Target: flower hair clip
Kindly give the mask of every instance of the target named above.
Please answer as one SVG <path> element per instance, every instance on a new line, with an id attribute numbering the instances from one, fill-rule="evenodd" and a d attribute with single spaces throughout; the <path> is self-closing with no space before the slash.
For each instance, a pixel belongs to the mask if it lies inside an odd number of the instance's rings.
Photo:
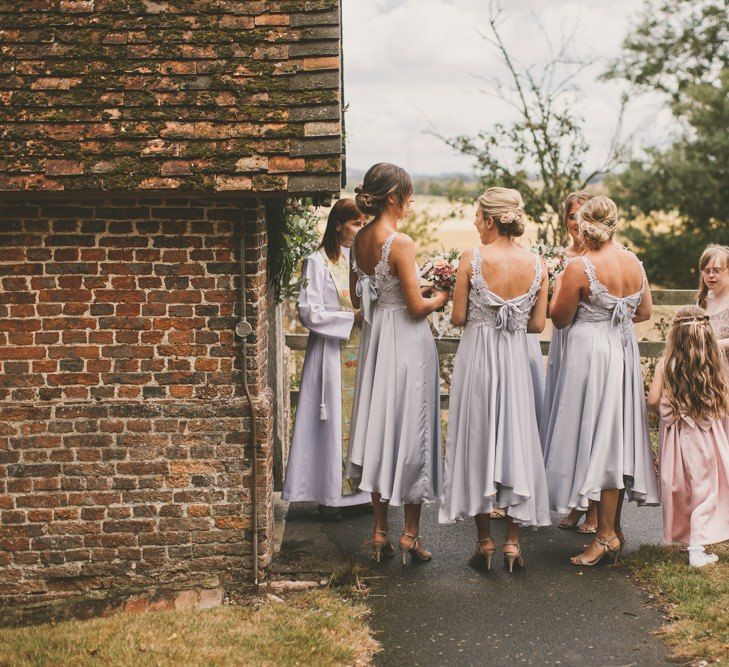
<path id="1" fill-rule="evenodd" d="M 681 325 L 701 324 L 705 326 L 709 324 L 711 319 L 709 315 L 702 315 L 698 316 L 693 316 L 677 318 L 677 322 Z"/>
<path id="2" fill-rule="evenodd" d="M 514 222 L 517 218 L 517 214 L 513 210 L 505 213 L 500 216 L 499 221 L 503 224 L 510 224 Z"/>

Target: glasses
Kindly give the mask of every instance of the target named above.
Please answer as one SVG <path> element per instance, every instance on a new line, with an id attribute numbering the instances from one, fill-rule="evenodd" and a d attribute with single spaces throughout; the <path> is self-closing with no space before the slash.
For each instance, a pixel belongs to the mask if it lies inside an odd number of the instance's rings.
<path id="1" fill-rule="evenodd" d="M 707 275 L 719 275 L 726 270 L 727 267 L 721 267 L 717 268 L 713 267 L 706 267 L 701 270 L 702 274 Z"/>

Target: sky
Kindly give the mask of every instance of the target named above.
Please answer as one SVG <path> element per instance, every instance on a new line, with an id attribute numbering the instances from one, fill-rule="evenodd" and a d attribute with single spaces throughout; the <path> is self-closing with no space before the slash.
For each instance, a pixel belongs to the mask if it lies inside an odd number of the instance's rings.
<path id="1" fill-rule="evenodd" d="M 486 92 L 493 77 L 507 81 L 507 73 L 494 50 L 480 35 L 487 32 L 489 0 L 343 0 L 345 114 L 348 169 L 364 170 L 378 161 L 395 162 L 414 174 L 469 173 L 472 169 L 472 159 L 459 155 L 428 130 L 447 136 L 473 134 L 514 117 L 510 107 Z M 559 43 L 564 35 L 575 34 L 571 43 L 574 54 L 596 60 L 595 64 L 582 73 L 577 80 L 580 90 L 573 102 L 576 112 L 585 119 L 585 133 L 591 148 L 587 168 L 602 163 L 616 125 L 623 83 L 597 81 L 609 61 L 620 54 L 622 41 L 636 20 L 643 3 L 638 0 L 504 0 L 501 29 L 508 48 L 521 63 L 538 66 L 548 58 L 548 46 L 538 27 L 540 23 L 553 42 Z M 638 150 L 641 145 L 663 142 L 670 119 L 662 100 L 653 95 L 633 96 L 625 115 L 624 134 Z"/>

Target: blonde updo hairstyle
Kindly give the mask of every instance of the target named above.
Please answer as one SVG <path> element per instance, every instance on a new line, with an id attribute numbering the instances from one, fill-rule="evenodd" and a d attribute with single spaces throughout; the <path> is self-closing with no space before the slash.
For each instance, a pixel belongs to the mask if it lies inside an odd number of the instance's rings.
<path id="1" fill-rule="evenodd" d="M 586 202 L 592 199 L 593 195 L 583 190 L 579 190 L 570 193 L 565 200 L 563 217 L 563 221 L 565 228 L 568 228 L 568 221 L 573 204 L 578 204 L 581 206 Z"/>
<path id="2" fill-rule="evenodd" d="M 711 243 L 707 246 L 702 253 L 699 260 L 699 292 L 697 296 L 697 303 L 702 308 L 706 308 L 709 289 L 703 278 L 703 271 L 713 260 L 718 259 L 721 265 L 725 267 L 729 266 L 729 246 Z"/>
<path id="3" fill-rule="evenodd" d="M 407 200 L 412 196 L 413 186 L 409 174 L 403 169 L 393 164 L 385 163 L 377 163 L 370 168 L 365 175 L 362 184 L 355 188 L 357 206 L 363 213 L 376 217 L 382 213 L 388 205 L 388 196 L 393 195 L 398 206 L 402 211 Z"/>
<path id="4" fill-rule="evenodd" d="M 586 201 L 579 210 L 578 215 L 580 233 L 587 243 L 594 247 L 599 248 L 612 240 L 618 223 L 618 208 L 613 200 L 605 196 L 596 196 Z"/>
<path id="5" fill-rule="evenodd" d="M 525 230 L 524 215 L 524 203 L 521 195 L 517 190 L 500 187 L 490 187 L 478 198 L 478 204 L 485 219 L 492 219 L 500 235 L 516 237 L 523 235 Z"/>

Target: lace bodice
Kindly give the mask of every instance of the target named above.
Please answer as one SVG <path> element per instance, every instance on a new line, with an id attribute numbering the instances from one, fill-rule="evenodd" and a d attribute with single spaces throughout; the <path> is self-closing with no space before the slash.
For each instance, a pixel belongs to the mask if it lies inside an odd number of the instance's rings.
<path id="1" fill-rule="evenodd" d="M 482 269 L 482 259 L 479 247 L 473 249 L 471 285 L 467 319 L 467 325 L 478 326 L 488 326 L 504 332 L 526 331 L 531 312 L 537 297 L 542 278 L 542 264 L 539 256 L 535 255 L 535 274 L 534 279 L 528 291 L 520 296 L 510 299 L 504 299 L 490 290 L 483 276 Z"/>
<path id="2" fill-rule="evenodd" d="M 399 278 L 391 274 L 389 268 L 389 256 L 392 244 L 398 233 L 393 231 L 387 238 L 382 246 L 381 257 L 376 266 L 374 276 L 365 273 L 359 268 L 356 259 L 354 240 L 352 244 L 351 253 L 352 267 L 358 277 L 356 293 L 362 300 L 362 307 L 365 320 L 371 323 L 371 317 L 374 308 L 397 310 L 407 309 Z M 416 263 L 415 268 L 418 280 L 420 280 L 420 270 Z"/>
<path id="3" fill-rule="evenodd" d="M 574 320 L 574 324 L 583 323 L 611 322 L 615 326 L 620 327 L 624 343 L 627 343 L 629 331 L 635 313 L 641 301 L 647 282 L 644 270 L 641 263 L 642 283 L 641 289 L 637 292 L 621 298 L 610 294 L 607 288 L 597 277 L 595 267 L 588 256 L 584 255 L 572 261 L 582 260 L 589 284 L 590 293 L 588 301 L 580 301 Z"/>
<path id="4" fill-rule="evenodd" d="M 710 321 L 715 334 L 718 339 L 729 338 L 729 307 L 710 316 Z"/>

